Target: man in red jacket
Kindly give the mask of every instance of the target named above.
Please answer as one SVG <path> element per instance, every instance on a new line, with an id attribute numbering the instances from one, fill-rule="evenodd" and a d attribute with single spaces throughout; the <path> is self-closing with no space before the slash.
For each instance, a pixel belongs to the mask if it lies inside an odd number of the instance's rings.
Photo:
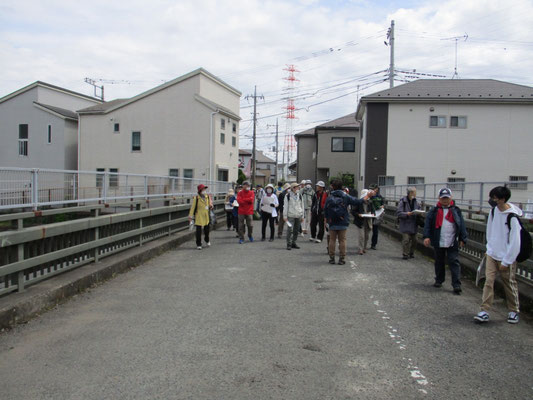
<path id="1" fill-rule="evenodd" d="M 237 201 L 239 205 L 238 212 L 238 224 L 239 242 L 240 244 L 244 243 L 245 221 L 248 229 L 248 235 L 250 242 L 253 242 L 253 237 L 252 235 L 253 231 L 252 220 L 253 222 L 254 205 L 255 195 L 250 189 L 250 185 L 248 181 L 244 181 L 243 184 L 243 190 L 240 191 L 237 196 Z"/>

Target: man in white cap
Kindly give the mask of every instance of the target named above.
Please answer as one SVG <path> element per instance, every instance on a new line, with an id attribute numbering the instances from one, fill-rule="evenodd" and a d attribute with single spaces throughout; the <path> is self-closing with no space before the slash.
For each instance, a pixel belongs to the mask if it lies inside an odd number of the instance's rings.
<path id="1" fill-rule="evenodd" d="M 310 223 L 310 212 L 312 204 L 312 199 L 315 193 L 313 189 L 311 180 L 306 180 L 301 182 L 304 183 L 303 188 L 301 188 L 301 192 L 303 200 L 304 206 L 304 220 L 302 226 L 302 233 L 307 234 Z"/>
<path id="2" fill-rule="evenodd" d="M 324 209 L 327 197 L 327 194 L 325 190 L 325 183 L 322 181 L 318 181 L 316 185 L 316 189 L 315 193 L 312 198 L 311 210 L 310 213 L 310 223 L 311 237 L 309 240 L 313 242 L 319 243 L 323 240 L 324 234 Z M 318 236 L 317 233 L 317 223 L 318 225 Z"/>
<path id="3" fill-rule="evenodd" d="M 426 247 L 433 246 L 435 253 L 435 281 L 434 286 L 440 289 L 445 279 L 445 265 L 447 257 L 452 277 L 452 285 L 454 294 L 461 295 L 460 266 L 458 258 L 459 246 L 463 247 L 466 241 L 467 234 L 463 217 L 460 209 L 456 207 L 452 199 L 452 191 L 448 188 L 442 188 L 439 192 L 439 201 L 436 206 L 429 211 L 426 218 L 424 228 L 424 244 Z"/>

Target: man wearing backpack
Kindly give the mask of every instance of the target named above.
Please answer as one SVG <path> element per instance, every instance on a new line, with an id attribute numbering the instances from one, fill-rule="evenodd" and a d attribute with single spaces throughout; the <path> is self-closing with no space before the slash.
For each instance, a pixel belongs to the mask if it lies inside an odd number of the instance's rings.
<path id="1" fill-rule="evenodd" d="M 516 206 L 508 202 L 511 196 L 511 192 L 507 187 L 499 186 L 492 189 L 489 194 L 489 203 L 493 208 L 488 216 L 486 232 L 487 243 L 486 248 L 486 279 L 483 291 L 481 309 L 474 319 L 481 323 L 489 322 L 489 314 L 494 298 L 494 280 L 499 271 L 504 287 L 508 311 L 508 323 L 515 324 L 519 322 L 519 305 L 518 288 L 515 276 L 517 261 L 516 261 L 521 249 L 521 225 L 519 219 L 523 212 Z"/>
<path id="2" fill-rule="evenodd" d="M 348 205 L 358 206 L 365 200 L 367 200 L 375 194 L 372 190 L 369 190 L 365 197 L 358 199 L 347 194 L 342 189 L 342 181 L 338 179 L 334 179 L 331 183 L 332 190 L 326 201 L 324 211 L 325 223 L 328 224 L 329 232 L 329 248 L 330 264 L 335 264 L 335 256 L 336 242 L 338 239 L 339 245 L 340 256 L 337 264 L 341 265 L 345 264 L 346 248 L 346 235 L 350 220 L 348 209 Z"/>

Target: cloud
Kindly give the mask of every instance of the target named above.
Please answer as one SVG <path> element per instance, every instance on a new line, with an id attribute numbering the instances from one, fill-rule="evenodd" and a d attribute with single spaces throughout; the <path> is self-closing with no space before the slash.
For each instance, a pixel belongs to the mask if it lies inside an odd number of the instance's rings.
<path id="1" fill-rule="evenodd" d="M 533 43 L 529 40 L 533 29 L 528 19 L 533 11 L 531 0 L 514 0 L 512 8 L 504 0 L 486 0 L 482 9 L 476 0 L 426 1 L 310 0 L 286 1 L 276 0 L 264 1 L 166 0 L 115 2 L 96 0 L 90 2 L 59 0 L 46 1 L 5 0 L 0 8 L 0 97 L 36 80 L 41 80 L 92 95 L 92 88 L 83 82 L 85 77 L 131 81 L 131 84 L 106 85 L 107 99 L 129 97 L 202 66 L 246 94 L 252 94 L 255 85 L 265 98 L 258 108 L 261 117 L 282 113 L 286 95 L 285 66 L 293 63 L 300 70 L 296 106 L 302 108 L 294 125 L 296 132 L 354 111 L 358 97 L 388 86 L 384 72 L 356 80 L 353 79 L 387 69 L 389 64 L 389 48 L 383 44 L 391 19 L 396 21 L 396 66 L 403 68 L 452 77 L 455 61 L 455 42 L 452 38 L 468 34 L 468 40 L 458 40 L 458 73 L 462 78 L 495 78 L 523 84 L 533 84 L 530 74 L 533 62 L 529 56 Z M 276 123 L 274 117 L 259 120 L 260 149 L 273 145 L 270 124 Z M 242 144 L 248 145 L 249 128 L 250 109 L 242 108 Z M 284 120 L 280 115 L 280 128 L 284 130 Z M 343 95 L 337 100 L 316 104 Z M 242 105 L 246 107 L 249 102 L 243 98 Z"/>

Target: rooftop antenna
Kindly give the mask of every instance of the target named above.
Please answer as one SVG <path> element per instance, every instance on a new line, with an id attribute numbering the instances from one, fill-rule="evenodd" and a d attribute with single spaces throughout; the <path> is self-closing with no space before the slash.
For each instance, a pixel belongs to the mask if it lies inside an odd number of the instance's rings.
<path id="1" fill-rule="evenodd" d="M 104 88 L 103 84 L 100 86 L 97 85 L 96 80 L 89 78 L 85 78 L 85 80 L 84 81 L 94 87 L 94 97 L 99 98 L 103 101 L 104 101 Z M 98 89 L 100 89 L 100 93 L 98 95 L 97 90 Z"/>
<path id="2" fill-rule="evenodd" d="M 460 39 L 464 39 L 465 43 L 468 38 L 468 34 L 466 32 L 463 36 L 459 36 L 441 39 L 442 40 L 454 40 L 455 42 L 455 64 L 454 73 L 452 77 L 452 79 L 459 79 L 459 76 L 457 71 L 458 67 L 458 42 Z"/>

